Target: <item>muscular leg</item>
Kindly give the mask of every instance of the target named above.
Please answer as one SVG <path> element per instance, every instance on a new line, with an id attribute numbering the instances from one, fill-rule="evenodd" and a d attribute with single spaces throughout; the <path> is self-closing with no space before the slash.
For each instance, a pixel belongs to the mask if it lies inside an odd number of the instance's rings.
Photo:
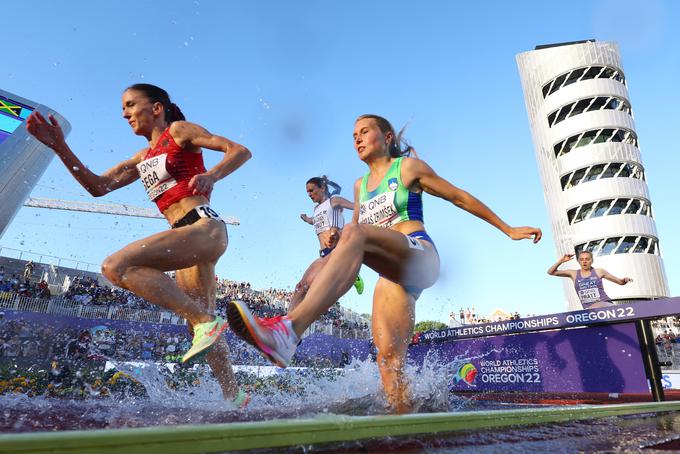
<path id="1" fill-rule="evenodd" d="M 384 278 L 379 278 L 375 289 L 371 322 L 374 341 L 377 349 L 377 362 L 380 372 L 386 398 L 390 409 L 396 413 L 406 413 L 412 410 L 412 401 L 409 389 L 409 385 L 404 373 L 407 350 L 413 332 L 415 320 L 415 298 L 406 292 L 403 287 Z"/>
<path id="2" fill-rule="evenodd" d="M 176 279 L 177 285 L 181 289 L 203 309 L 210 313 L 214 313 L 216 300 L 215 263 L 207 263 L 176 271 Z M 224 337 L 221 337 L 207 354 L 206 359 L 221 388 L 225 400 L 231 400 L 235 398 L 239 390 L 229 357 L 229 349 Z"/>
<path id="3" fill-rule="evenodd" d="M 439 259 L 431 244 L 425 241 L 421 242 L 424 250 L 413 249 L 403 234 L 387 229 L 350 223 L 345 228 L 337 246 L 329 257 L 328 261 L 315 278 L 306 295 L 297 307 L 288 314 L 297 335 L 301 336 L 308 327 L 351 288 L 362 262 L 387 278 L 403 285 L 416 285 L 422 288 L 427 288 L 435 282 L 439 272 Z"/>
<path id="4" fill-rule="evenodd" d="M 327 261 L 329 256 L 321 257 L 317 259 L 309 266 L 296 286 L 289 305 L 288 310 L 290 312 L 300 303 L 305 296 L 315 277 L 323 267 Z"/>
<path id="5" fill-rule="evenodd" d="M 213 314 L 187 296 L 171 278 L 166 275 L 164 271 L 179 270 L 191 267 L 198 263 L 215 263 L 226 249 L 227 239 L 224 226 L 219 220 L 201 219 L 192 225 L 165 231 L 134 242 L 108 257 L 102 265 L 102 272 L 113 284 L 131 291 L 152 303 L 172 311 L 188 320 L 192 324 L 207 322 L 213 320 Z"/>
<path id="6" fill-rule="evenodd" d="M 314 280 L 306 295 L 297 307 L 288 314 L 295 332 L 299 336 L 342 295 L 350 289 L 362 262 L 381 274 L 375 291 L 372 324 L 374 340 L 378 351 L 377 359 L 386 396 L 391 409 L 398 413 L 408 412 L 412 407 L 408 384 L 404 375 L 404 368 L 407 348 L 413 332 L 415 299 L 402 286 L 430 287 L 439 275 L 439 258 L 433 246 L 425 241 L 420 242 L 422 249 L 413 248 L 403 234 L 391 230 L 355 224 L 346 225 L 338 245 Z"/>

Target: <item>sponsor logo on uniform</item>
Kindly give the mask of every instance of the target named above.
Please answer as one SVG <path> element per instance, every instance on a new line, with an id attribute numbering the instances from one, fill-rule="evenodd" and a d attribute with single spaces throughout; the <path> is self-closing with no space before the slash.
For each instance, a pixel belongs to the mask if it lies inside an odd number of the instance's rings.
<path id="1" fill-rule="evenodd" d="M 391 178 L 388 182 L 388 186 L 390 190 L 395 191 L 397 190 L 398 186 L 398 182 L 397 178 Z"/>
<path id="2" fill-rule="evenodd" d="M 424 249 L 421 243 L 418 239 L 409 236 L 405 236 L 409 242 L 409 247 L 413 249 L 415 249 L 424 250 Z"/>

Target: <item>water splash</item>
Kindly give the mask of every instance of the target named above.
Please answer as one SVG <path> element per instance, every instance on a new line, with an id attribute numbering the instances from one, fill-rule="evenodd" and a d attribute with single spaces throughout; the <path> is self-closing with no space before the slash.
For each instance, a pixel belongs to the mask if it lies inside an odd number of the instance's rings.
<path id="1" fill-rule="evenodd" d="M 335 369 L 253 367 L 236 372 L 240 386 L 251 392 L 252 400 L 247 409 L 239 409 L 223 398 L 220 387 L 206 365 L 195 365 L 191 367 L 142 361 L 124 362 L 109 359 L 107 367 L 112 367 L 143 385 L 144 392 L 131 393 L 119 392 L 106 396 L 97 389 L 85 389 L 82 398 L 59 398 L 43 396 L 9 395 L 0 396 L 0 430 L 13 431 L 54 430 L 152 426 L 161 425 L 217 423 L 271 419 L 314 417 L 333 414 L 352 415 L 384 414 L 387 410 L 377 364 L 369 359 L 362 361 L 355 359 L 343 368 Z M 418 412 L 474 410 L 476 404 L 473 400 L 451 394 L 448 387 L 459 364 L 476 358 L 461 354 L 452 361 L 444 361 L 435 353 L 427 355 L 422 364 L 408 364 L 406 371 Z"/>

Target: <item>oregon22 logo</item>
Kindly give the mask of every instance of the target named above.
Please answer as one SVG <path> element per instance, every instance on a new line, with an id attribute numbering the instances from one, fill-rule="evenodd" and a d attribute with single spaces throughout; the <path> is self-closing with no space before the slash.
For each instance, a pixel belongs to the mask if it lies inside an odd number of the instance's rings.
<path id="1" fill-rule="evenodd" d="M 469 386 L 475 386 L 474 384 L 477 373 L 478 372 L 475 366 L 471 363 L 462 363 L 458 368 L 453 377 L 456 384 L 460 382 L 465 382 Z"/>

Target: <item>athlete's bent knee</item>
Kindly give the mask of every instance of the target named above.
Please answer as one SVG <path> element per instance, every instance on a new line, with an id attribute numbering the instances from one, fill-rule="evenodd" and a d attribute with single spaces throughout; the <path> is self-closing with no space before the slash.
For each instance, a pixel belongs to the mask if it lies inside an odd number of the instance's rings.
<path id="1" fill-rule="evenodd" d="M 366 235 L 365 230 L 365 226 L 358 224 L 352 223 L 344 226 L 338 245 L 349 242 L 358 242 L 356 241 L 364 242 Z"/>
<path id="2" fill-rule="evenodd" d="M 121 260 L 114 254 L 114 255 L 107 257 L 104 261 L 101 266 L 101 271 L 104 276 L 113 284 L 119 287 L 124 287 L 123 283 L 126 267 L 123 261 Z"/>
<path id="3" fill-rule="evenodd" d="M 404 358 L 397 351 L 389 350 L 382 353 L 379 352 L 376 358 L 379 368 L 386 370 L 393 371 L 402 369 L 404 365 Z"/>
<path id="4" fill-rule="evenodd" d="M 302 280 L 295 286 L 294 293 L 299 293 L 306 294 L 309 288 L 310 284 L 306 280 Z"/>

